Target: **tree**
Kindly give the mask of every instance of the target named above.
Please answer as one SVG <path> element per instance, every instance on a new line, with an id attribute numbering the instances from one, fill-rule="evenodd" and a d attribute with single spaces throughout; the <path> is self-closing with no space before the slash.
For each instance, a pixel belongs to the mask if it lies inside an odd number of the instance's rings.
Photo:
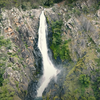
<path id="1" fill-rule="evenodd" d="M 86 74 L 82 74 L 79 76 L 79 80 L 82 85 L 86 87 L 88 87 L 90 83 L 90 79 L 89 76 L 86 75 Z"/>

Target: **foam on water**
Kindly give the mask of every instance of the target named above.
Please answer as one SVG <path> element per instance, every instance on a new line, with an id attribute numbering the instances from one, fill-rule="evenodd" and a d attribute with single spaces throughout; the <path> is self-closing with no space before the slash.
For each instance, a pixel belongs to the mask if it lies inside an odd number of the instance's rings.
<path id="1" fill-rule="evenodd" d="M 44 15 L 44 11 L 42 11 L 40 18 L 40 23 L 39 30 L 38 35 L 39 33 L 38 46 L 41 52 L 43 60 L 43 75 L 39 81 L 40 84 L 41 82 L 41 85 L 37 91 L 37 97 L 41 97 L 44 90 L 47 86 L 51 79 L 51 78 L 56 77 L 57 73 L 58 75 L 59 70 L 56 69 L 50 59 L 48 55 L 48 51 L 46 38 L 46 34 L 48 34 L 47 31 L 47 26 L 46 19 Z"/>

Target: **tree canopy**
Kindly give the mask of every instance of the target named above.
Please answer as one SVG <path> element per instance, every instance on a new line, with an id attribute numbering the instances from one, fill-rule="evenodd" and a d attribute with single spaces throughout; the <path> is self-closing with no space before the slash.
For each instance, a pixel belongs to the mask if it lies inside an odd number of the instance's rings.
<path id="1" fill-rule="evenodd" d="M 23 8 L 21 9 L 25 9 L 24 10 L 28 8 L 25 6 L 28 6 L 32 8 L 37 8 L 39 5 L 44 6 L 50 6 L 54 4 L 55 3 L 62 2 L 63 0 L 0 0 L 0 8 L 4 7 L 8 9 L 12 8 L 13 7 L 18 7 L 16 8 L 21 7 Z M 77 1 L 75 0 L 65 0 L 65 1 L 66 1 L 70 3 L 74 2 L 72 1 Z"/>

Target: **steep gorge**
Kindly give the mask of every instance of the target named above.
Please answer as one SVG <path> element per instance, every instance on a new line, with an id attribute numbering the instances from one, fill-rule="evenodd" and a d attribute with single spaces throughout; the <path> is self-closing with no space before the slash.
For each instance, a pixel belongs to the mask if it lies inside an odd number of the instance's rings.
<path id="1" fill-rule="evenodd" d="M 52 80 L 49 84 L 49 85 L 45 90 L 43 94 L 43 96 L 44 100 L 70 100 L 98 100 L 100 99 L 99 92 L 99 69 L 100 63 L 99 65 L 100 57 L 100 51 L 99 53 L 100 47 L 100 26 L 99 22 L 100 18 L 100 11 L 99 9 L 100 5 L 96 1 L 86 0 L 88 1 L 78 1 L 70 5 L 58 4 L 53 7 L 50 9 L 46 9 L 45 14 L 47 18 L 49 33 L 50 35 L 52 32 L 51 38 L 50 47 L 53 51 L 53 53 L 57 63 L 59 63 L 58 62 L 60 58 L 60 65 L 62 62 L 64 71 L 59 76 L 59 77 L 56 83 Z M 59 27 L 55 27 L 55 22 L 58 23 L 61 19 L 63 22 L 61 29 L 61 39 L 59 39 L 59 35 L 52 35 L 54 34 L 59 34 Z M 65 51 L 68 51 L 67 54 L 69 53 L 71 60 L 67 59 L 65 59 L 65 56 L 68 56 Z M 60 47 L 62 47 L 66 44 L 67 45 L 66 49 Z M 58 45 L 58 39 L 63 42 L 59 43 Z M 55 44 L 60 46 L 56 48 Z M 64 40 L 65 42 L 67 39 L 67 41 L 64 45 Z M 52 48 L 52 45 L 54 45 L 54 48 Z M 56 54 L 58 55 L 60 56 L 56 56 Z M 58 52 L 62 51 L 61 52 L 61 53 Z"/>
<path id="2" fill-rule="evenodd" d="M 55 5 L 49 8 L 45 8 L 44 12 L 47 20 L 48 26 L 48 35 L 47 37 L 48 47 L 51 48 L 52 55 L 49 55 L 50 57 L 56 65 L 56 67 L 62 69 L 60 73 L 56 82 L 52 79 L 48 86 L 43 93 L 43 100 L 100 100 L 99 92 L 100 94 L 100 68 L 99 70 L 100 62 L 100 11 L 100 7 L 99 2 L 90 0 L 80 0 L 68 5 L 63 2 Z M 12 8 L 11 10 L 2 9 L 1 12 L 2 18 L 0 24 L 0 28 L 1 32 L 0 37 L 0 82 L 3 82 L 0 85 L 0 98 L 4 98 L 4 100 L 19 100 L 23 99 L 28 100 L 34 100 L 38 86 L 37 85 L 39 79 L 42 74 L 42 61 L 41 54 L 37 46 L 38 39 L 39 19 L 42 9 L 35 9 L 23 11 L 16 8 Z"/>
<path id="3" fill-rule="evenodd" d="M 12 10 L 7 10 L 1 11 L 2 19 L 1 23 L 0 24 L 1 33 L 0 34 L 3 39 L 2 40 L 0 39 L 1 44 L 0 45 L 0 73 L 4 79 L 2 82 L 3 86 L 1 87 L 0 88 L 0 98 L 9 100 L 14 99 L 12 100 L 17 100 L 24 99 L 26 96 L 26 99 L 34 98 L 36 94 L 36 85 L 38 81 L 38 79 L 42 73 L 42 61 L 41 54 L 37 46 L 38 36 L 38 29 L 39 17 L 42 10 L 41 9 L 35 10 L 25 11 L 19 11 L 19 9 L 15 8 L 10 9 Z M 8 42 L 8 40 L 11 41 L 7 44 L 6 42 Z M 8 97 L 7 94 L 8 92 L 9 93 Z M 7 91 L 7 93 L 6 92 L 4 91 Z M 5 46 L 4 44 L 5 42 Z"/>

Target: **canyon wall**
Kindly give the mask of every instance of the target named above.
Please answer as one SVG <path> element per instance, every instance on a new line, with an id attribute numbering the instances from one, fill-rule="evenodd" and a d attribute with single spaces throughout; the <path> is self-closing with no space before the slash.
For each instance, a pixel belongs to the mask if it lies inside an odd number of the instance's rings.
<path id="1" fill-rule="evenodd" d="M 62 62 L 63 68 L 62 66 L 62 71 L 58 76 L 56 83 L 53 79 L 49 84 L 48 86 L 45 90 L 43 94 L 43 99 L 46 100 L 94 100 L 98 100 L 100 99 L 99 92 L 99 85 L 100 87 L 99 80 L 100 75 L 99 73 L 99 69 L 100 63 L 99 65 L 100 59 L 100 20 L 100 8 L 99 10 L 100 5 L 96 1 L 88 0 L 86 1 L 78 1 L 71 4 L 70 5 L 64 4 L 65 2 L 60 3 L 48 9 L 45 9 L 45 14 L 47 19 L 48 25 L 48 30 L 50 37 L 51 35 L 50 42 L 50 47 L 52 51 L 55 58 L 55 62 L 59 62 L 59 58 L 60 60 L 60 65 Z M 66 54 L 65 52 L 61 53 L 58 52 L 63 51 L 63 47 L 64 43 L 67 39 L 67 44 L 66 42 L 67 47 L 65 51 L 68 49 L 71 60 L 67 59 L 62 59 L 62 56 L 65 56 Z M 61 39 L 59 39 L 59 37 L 50 34 L 59 34 L 59 27 L 54 28 L 55 22 L 58 23 L 61 19 L 63 22 L 63 24 L 61 28 L 61 36 L 60 34 Z M 61 40 L 63 42 L 59 44 L 58 43 L 59 47 L 54 46 L 57 49 L 52 48 L 52 45 L 58 44 L 57 39 Z M 60 55 L 57 57 L 55 57 L 57 52 Z"/>
<path id="2" fill-rule="evenodd" d="M 1 29 L 0 38 L 1 39 L 0 42 L 1 42 L 0 47 L 0 69 L 1 73 L 0 73 L 3 78 L 2 82 L 2 86 L 0 88 L 0 93 L 1 95 L 0 98 L 3 99 L 9 98 L 6 100 L 20 100 L 25 98 L 28 100 L 30 100 L 36 96 L 36 91 L 38 79 L 42 73 L 42 61 L 41 54 L 37 46 L 38 38 L 38 37 L 39 17 L 41 13 L 42 9 L 35 9 L 23 11 L 16 8 L 12 8 L 11 10 L 2 9 L 1 12 L 1 16 L 2 16 L 0 24 L 0 31 Z M 5 92 L 6 90 L 7 92 L 7 93 Z M 9 95 L 6 94 L 9 93 Z"/>

